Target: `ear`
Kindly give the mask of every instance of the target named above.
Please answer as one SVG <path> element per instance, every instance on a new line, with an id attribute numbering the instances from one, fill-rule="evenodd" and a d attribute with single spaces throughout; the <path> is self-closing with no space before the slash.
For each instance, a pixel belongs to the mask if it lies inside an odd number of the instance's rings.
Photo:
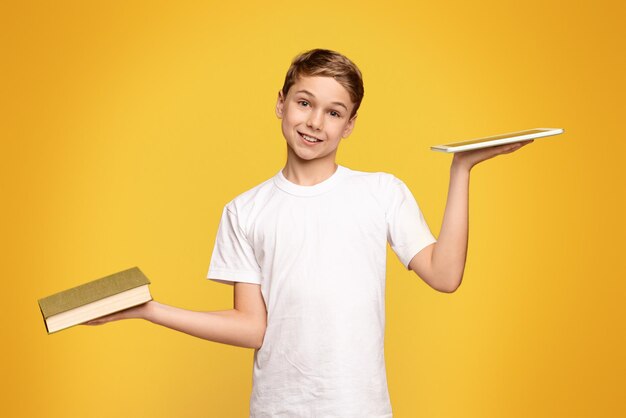
<path id="1" fill-rule="evenodd" d="M 284 99 L 282 90 L 279 90 L 278 95 L 275 112 L 276 112 L 277 117 L 282 120 L 284 104 Z"/>
<path id="2" fill-rule="evenodd" d="M 357 115 L 356 113 L 349 121 L 345 128 L 344 129 L 342 136 L 343 138 L 347 138 L 351 133 L 354 127 L 356 121 Z"/>

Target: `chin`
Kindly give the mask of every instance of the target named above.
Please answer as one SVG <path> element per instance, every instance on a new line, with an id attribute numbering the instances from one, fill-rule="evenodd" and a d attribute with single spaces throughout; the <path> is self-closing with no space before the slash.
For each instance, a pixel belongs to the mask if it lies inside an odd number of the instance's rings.
<path id="1" fill-rule="evenodd" d="M 300 150 L 299 148 L 295 148 L 295 149 L 289 145 L 288 146 L 288 152 L 293 155 L 302 160 L 309 161 L 320 158 L 321 156 L 315 153 L 309 152 L 305 152 L 308 150 Z"/>
<path id="2" fill-rule="evenodd" d="M 317 155 L 313 155 L 306 153 L 295 152 L 295 153 L 300 159 L 304 160 L 309 161 L 320 158 L 321 157 Z"/>

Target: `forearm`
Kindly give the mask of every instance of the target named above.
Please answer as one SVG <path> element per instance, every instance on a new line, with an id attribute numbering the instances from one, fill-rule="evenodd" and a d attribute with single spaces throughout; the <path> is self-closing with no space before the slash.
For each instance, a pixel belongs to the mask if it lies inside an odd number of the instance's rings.
<path id="1" fill-rule="evenodd" d="M 432 265 L 433 271 L 440 282 L 440 286 L 443 290 L 454 291 L 461 283 L 466 261 L 468 242 L 468 213 L 470 168 L 453 161 L 450 170 L 450 180 L 446 206 L 439 236 L 432 255 Z"/>
<path id="2" fill-rule="evenodd" d="M 152 301 L 147 304 L 143 318 L 151 322 L 194 336 L 211 341 L 232 345 L 250 348 L 257 348 L 261 347 L 266 325 L 254 317 L 236 309 L 208 312 L 199 312 L 179 308 Z"/>

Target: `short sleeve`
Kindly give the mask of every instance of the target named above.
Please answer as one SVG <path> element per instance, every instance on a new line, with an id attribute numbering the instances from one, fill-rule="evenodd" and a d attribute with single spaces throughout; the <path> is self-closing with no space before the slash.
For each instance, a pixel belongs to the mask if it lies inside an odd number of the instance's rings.
<path id="1" fill-rule="evenodd" d="M 255 257 L 253 248 L 246 236 L 241 226 L 234 206 L 229 204 L 224 207 L 217 234 L 211 259 L 207 278 L 219 282 L 232 285 L 235 282 L 243 282 L 261 284 L 261 271 Z"/>
<path id="2" fill-rule="evenodd" d="M 430 230 L 414 197 L 404 182 L 392 175 L 387 186 L 386 195 L 388 199 L 388 204 L 386 213 L 387 227 L 387 238 L 390 245 L 405 268 L 409 269 L 409 263 L 416 254 L 424 248 L 437 241 Z"/>

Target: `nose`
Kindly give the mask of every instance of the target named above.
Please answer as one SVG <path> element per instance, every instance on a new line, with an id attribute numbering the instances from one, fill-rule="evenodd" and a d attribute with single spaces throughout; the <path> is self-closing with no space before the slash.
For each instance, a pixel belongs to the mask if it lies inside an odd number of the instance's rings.
<path id="1" fill-rule="evenodd" d="M 315 130 L 319 130 L 322 128 L 323 122 L 323 112 L 314 110 L 309 113 L 309 116 L 307 122 L 307 126 Z"/>

